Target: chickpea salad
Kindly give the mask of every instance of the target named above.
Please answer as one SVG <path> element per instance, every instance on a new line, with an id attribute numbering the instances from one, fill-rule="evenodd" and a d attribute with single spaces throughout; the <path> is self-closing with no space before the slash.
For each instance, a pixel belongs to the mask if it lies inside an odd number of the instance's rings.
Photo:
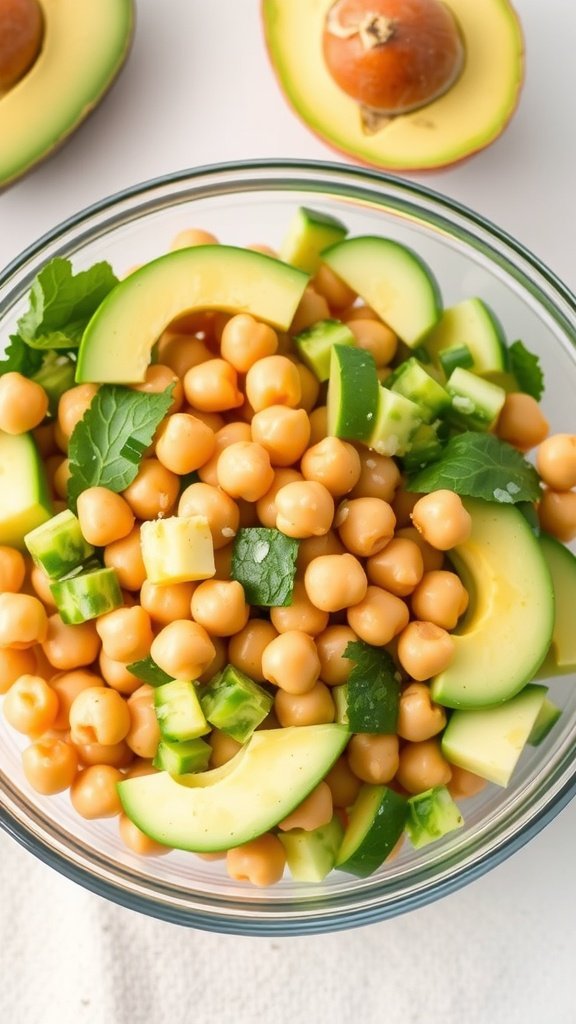
<path id="1" fill-rule="evenodd" d="M 67 259 L 54 259 L 41 270 L 0 365 L 0 469 L 10 484 L 0 498 L 0 686 L 3 727 L 22 735 L 22 766 L 27 786 L 45 797 L 66 791 L 79 817 L 116 818 L 122 842 L 136 855 L 159 856 L 175 848 L 224 861 L 230 878 L 268 887 L 288 874 L 297 881 L 319 882 L 335 869 L 365 877 L 382 868 L 407 839 L 416 849 L 449 836 L 464 825 L 465 801 L 488 784 L 507 786 L 525 747 L 543 742 L 562 714 L 548 695 L 547 680 L 576 670 L 576 643 L 570 617 L 576 596 L 576 559 L 567 545 L 576 535 L 576 434 L 551 434 L 540 404 L 545 384 L 538 359 L 521 340 L 509 344 L 494 312 L 477 296 L 445 309 L 432 269 L 408 247 L 379 236 L 349 237 L 345 224 L 319 211 L 299 208 L 279 249 L 225 246 L 206 230 L 183 229 L 165 254 L 118 279 L 107 262 L 76 273 Z"/>

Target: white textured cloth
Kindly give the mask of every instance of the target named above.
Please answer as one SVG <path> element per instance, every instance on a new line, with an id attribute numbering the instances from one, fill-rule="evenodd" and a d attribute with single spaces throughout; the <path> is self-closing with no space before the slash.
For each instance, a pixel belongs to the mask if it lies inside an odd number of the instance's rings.
<path id="1" fill-rule="evenodd" d="M 294 938 L 247 938 L 199 932 L 148 919 L 88 893 L 40 863 L 5 836 L 0 836 L 1 877 L 0 894 L 0 1021 L 16 1024 L 247 1024 L 310 1021 L 352 1024 L 572 1024 L 576 1021 L 573 979 L 576 948 L 575 881 L 573 865 L 576 807 L 572 806 L 530 845 L 478 882 L 434 905 L 393 920 L 344 933 Z M 554 865 L 553 873 L 543 871 L 542 864 Z"/>

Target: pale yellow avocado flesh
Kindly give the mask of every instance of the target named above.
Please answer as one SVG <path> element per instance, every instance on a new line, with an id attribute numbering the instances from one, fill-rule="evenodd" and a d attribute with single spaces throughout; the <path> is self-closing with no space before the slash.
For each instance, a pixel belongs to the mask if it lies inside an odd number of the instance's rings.
<path id="1" fill-rule="evenodd" d="M 0 96 L 0 187 L 9 183 L 27 171 L 58 144 L 84 119 L 113 81 L 127 54 L 133 27 L 133 0 L 39 0 L 44 19 L 44 36 L 40 54 L 26 75 L 12 88 Z"/>
<path id="2" fill-rule="evenodd" d="M 246 842 L 274 827 L 298 806 L 327 773 L 343 750 L 350 736 L 346 726 L 333 724 L 256 731 L 245 746 L 226 764 L 213 770 L 174 778 L 165 772 L 132 778 L 118 784 L 118 791 L 125 812 L 140 829 L 155 840 L 168 846 L 199 852 L 211 852 L 228 849 Z"/>
<path id="3" fill-rule="evenodd" d="M 0 431 L 0 493 L 2 497 L 0 511 L 0 544 L 24 548 L 24 535 L 48 520 L 52 514 L 52 507 L 41 459 L 30 434 L 11 435 Z"/>
<path id="4" fill-rule="evenodd" d="M 282 87 L 295 110 L 315 132 L 337 148 L 371 165 L 393 169 L 414 169 L 439 167 L 458 160 L 485 146 L 499 135 L 515 109 L 523 76 L 523 40 L 518 20 L 508 0 L 444 0 L 460 26 L 466 49 L 464 69 L 454 86 L 437 100 L 415 111 L 395 118 L 373 135 L 363 133 L 358 104 L 339 88 L 326 68 L 322 51 L 322 38 L 325 16 L 335 0 L 263 0 L 263 15 L 268 48 Z"/>

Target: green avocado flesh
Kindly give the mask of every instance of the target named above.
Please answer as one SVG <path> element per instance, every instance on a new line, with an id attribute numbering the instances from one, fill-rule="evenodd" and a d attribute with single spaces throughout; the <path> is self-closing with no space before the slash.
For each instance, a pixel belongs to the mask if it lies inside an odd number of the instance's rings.
<path id="1" fill-rule="evenodd" d="M 470 604 L 458 632 L 452 634 L 455 646 L 454 657 L 449 666 L 432 680 L 432 698 L 442 705 L 455 708 L 480 708 L 499 704 L 514 696 L 535 674 L 549 649 L 554 622 L 554 597 L 550 573 L 538 542 L 522 513 L 513 507 L 466 498 L 462 501 L 472 517 L 472 530 L 470 538 L 450 552 L 450 557 L 469 594 Z"/>
<path id="2" fill-rule="evenodd" d="M 2 496 L 0 508 L 0 544 L 24 548 L 24 536 L 51 518 L 52 512 L 51 502 L 42 463 L 31 434 L 12 435 L 0 431 L 0 492 Z"/>
<path id="3" fill-rule="evenodd" d="M 125 279 L 112 290 L 95 313 L 84 332 L 78 356 L 77 382 L 91 382 L 129 384 L 143 382 L 153 346 L 169 323 L 182 314 L 194 311 L 215 309 L 233 313 L 248 313 L 283 330 L 289 327 L 308 280 L 308 275 L 273 258 L 245 249 L 220 245 L 208 245 L 174 251 L 145 265 Z"/>
<path id="4" fill-rule="evenodd" d="M 441 167 L 471 154 L 487 145 L 499 135 L 515 110 L 523 77 L 523 43 L 520 25 L 509 0 L 444 0 L 459 25 L 465 47 L 465 62 L 462 72 L 452 87 L 438 99 L 409 113 L 388 119 L 373 133 L 363 128 L 359 105 L 338 86 L 327 69 L 323 56 L 322 37 L 326 15 L 335 0 L 263 0 L 264 29 L 270 57 L 283 91 L 294 110 L 312 130 L 338 149 L 368 164 L 393 170 Z"/>
<path id="5" fill-rule="evenodd" d="M 165 772 L 126 780 L 118 784 L 118 790 L 125 813 L 142 831 L 160 843 L 181 849 L 199 852 L 212 852 L 228 849 L 247 842 L 274 827 L 296 808 L 324 777 L 343 750 L 349 738 L 349 731 L 342 725 L 328 724 L 256 731 L 247 744 L 226 764 L 214 770 L 175 779 Z"/>
<path id="6" fill-rule="evenodd" d="M 576 558 L 572 552 L 561 543 L 545 533 L 540 533 L 539 542 L 551 574 L 555 597 L 555 618 L 551 644 L 548 653 L 537 674 L 539 678 L 544 679 L 550 676 L 568 675 L 576 671 L 576 623 L 575 619 L 576 597 Z"/>
<path id="7" fill-rule="evenodd" d="M 132 0 L 97 0 L 87 3 L 76 0 L 39 0 L 44 22 L 44 36 L 40 53 L 31 68 L 17 84 L 0 97 L 0 187 L 9 184 L 32 168 L 80 124 L 108 89 L 125 60 L 133 31 L 134 14 Z"/>

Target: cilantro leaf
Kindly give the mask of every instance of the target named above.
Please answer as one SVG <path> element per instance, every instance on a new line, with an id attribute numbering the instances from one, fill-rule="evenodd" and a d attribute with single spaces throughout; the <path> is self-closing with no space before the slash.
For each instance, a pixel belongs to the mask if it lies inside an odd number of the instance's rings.
<path id="1" fill-rule="evenodd" d="M 509 368 L 515 377 L 520 390 L 530 395 L 538 401 L 540 400 L 544 391 L 544 377 L 538 357 L 527 349 L 521 340 L 516 340 L 508 349 L 508 358 Z"/>
<path id="2" fill-rule="evenodd" d="M 126 669 L 140 680 L 153 686 L 159 686 L 171 681 L 173 679 L 158 666 L 151 656 L 128 665 Z"/>
<path id="3" fill-rule="evenodd" d="M 396 732 L 400 692 L 400 681 L 392 658 L 388 652 L 381 648 L 371 646 L 361 640 L 347 643 L 343 656 L 355 663 L 350 673 L 347 684 L 347 714 L 350 731 L 370 733 L 391 734 Z"/>
<path id="4" fill-rule="evenodd" d="M 38 349 L 73 349 L 78 347 L 85 328 L 92 315 L 106 296 L 118 282 L 108 262 L 97 263 L 89 269 L 74 275 L 70 261 L 60 258 L 55 258 L 44 266 L 33 281 L 29 297 L 29 308 L 17 323 L 20 337 L 28 346 Z"/>
<path id="5" fill-rule="evenodd" d="M 254 605 L 272 607 L 285 606 L 291 604 L 299 545 L 298 541 L 285 535 L 275 528 L 241 528 L 237 534 L 234 544 L 232 557 L 231 578 L 241 583 L 244 589 L 247 602 Z"/>
<path id="6" fill-rule="evenodd" d="M 31 377 L 39 368 L 43 359 L 42 353 L 34 350 L 28 347 L 19 335 L 11 335 L 9 342 L 4 354 L 4 359 L 0 360 L 0 375 L 10 372 L 18 372 L 27 377 Z"/>
<path id="7" fill-rule="evenodd" d="M 115 492 L 123 491 L 137 476 L 139 462 L 125 456 L 122 450 L 132 441 L 132 450 L 138 442 L 144 450 L 150 445 L 155 432 L 172 402 L 172 385 L 162 393 L 146 393 L 115 385 L 103 385 L 96 394 L 82 420 L 76 426 L 69 441 L 70 478 L 68 484 L 68 497 L 71 508 L 75 510 L 78 495 L 85 489 L 95 486 L 104 486 Z"/>
<path id="8" fill-rule="evenodd" d="M 455 436 L 448 441 L 441 458 L 408 477 L 407 487 L 409 491 L 427 493 L 439 489 L 449 489 L 460 495 L 480 498 L 491 502 L 504 503 L 535 502 L 540 496 L 539 477 L 535 469 L 515 448 L 491 434 L 470 431 Z"/>

